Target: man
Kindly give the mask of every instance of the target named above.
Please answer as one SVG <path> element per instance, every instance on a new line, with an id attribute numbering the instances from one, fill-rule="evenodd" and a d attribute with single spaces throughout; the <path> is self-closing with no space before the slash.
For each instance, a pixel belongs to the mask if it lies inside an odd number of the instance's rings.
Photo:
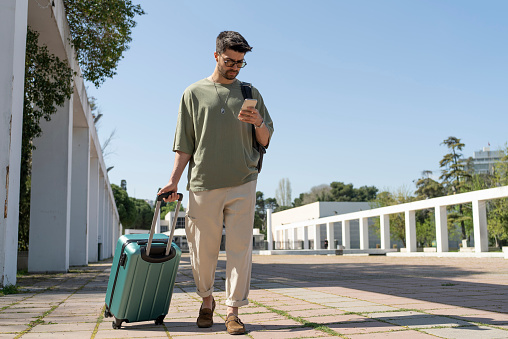
<path id="1" fill-rule="evenodd" d="M 241 110 L 244 99 L 241 89 L 241 82 L 235 78 L 246 64 L 244 57 L 252 48 L 238 32 L 226 31 L 218 35 L 214 55 L 217 64 L 212 75 L 193 84 L 186 89 L 181 101 L 173 149 L 175 153 L 175 162 L 169 182 L 159 193 L 177 192 L 177 186 L 185 167 L 189 162 L 188 177 L 189 203 L 186 216 L 186 231 L 197 294 L 203 298 L 197 321 L 198 327 L 212 327 L 215 302 L 212 295 L 215 273 L 224 224 L 226 235 L 226 301 L 227 309 L 226 326 L 229 334 L 245 334 L 245 327 L 238 316 L 238 307 L 247 305 L 250 285 L 252 254 L 252 236 L 259 154 L 253 147 L 252 125 L 255 125 L 255 137 L 260 144 L 267 147 L 273 132 L 273 124 L 261 96 L 256 88 L 252 87 L 252 97 L 257 100 L 256 106 Z M 175 193 L 164 200 L 168 202 L 178 199 Z"/>

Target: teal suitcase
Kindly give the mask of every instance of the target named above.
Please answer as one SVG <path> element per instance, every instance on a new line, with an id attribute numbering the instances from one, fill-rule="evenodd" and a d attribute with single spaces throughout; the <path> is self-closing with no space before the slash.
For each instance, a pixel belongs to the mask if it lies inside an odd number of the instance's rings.
<path id="1" fill-rule="evenodd" d="M 180 192 L 170 236 L 163 234 L 154 234 L 156 221 L 159 215 L 161 200 L 170 193 L 156 197 L 157 201 L 150 234 L 137 234 L 123 235 L 118 239 L 109 280 L 105 301 L 106 305 L 104 317 L 114 317 L 113 324 L 113 329 L 119 329 L 123 322 L 155 321 L 155 324 L 163 324 L 164 318 L 168 313 L 178 268 L 181 256 L 181 250 L 172 240 L 183 195 Z"/>

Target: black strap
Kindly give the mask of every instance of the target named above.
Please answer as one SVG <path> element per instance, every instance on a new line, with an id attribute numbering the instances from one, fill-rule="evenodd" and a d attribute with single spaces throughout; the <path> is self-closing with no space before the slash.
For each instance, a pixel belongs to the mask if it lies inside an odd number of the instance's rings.
<path id="1" fill-rule="evenodd" d="M 258 143 L 256 136 L 255 129 L 254 125 L 250 125 L 252 126 L 252 132 L 253 148 L 255 148 L 260 154 L 260 158 L 257 165 L 258 173 L 261 171 L 263 156 L 266 152 L 266 151 L 265 147 Z M 241 82 L 241 88 L 244 99 L 253 99 L 252 96 L 252 85 L 249 83 L 245 82 Z"/>

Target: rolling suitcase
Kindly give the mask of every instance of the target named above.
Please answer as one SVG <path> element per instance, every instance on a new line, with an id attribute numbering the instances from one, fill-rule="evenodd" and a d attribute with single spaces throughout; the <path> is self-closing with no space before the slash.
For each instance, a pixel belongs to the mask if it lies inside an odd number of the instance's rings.
<path id="1" fill-rule="evenodd" d="M 158 196 L 151 228 L 150 234 L 135 234 L 123 235 L 118 239 L 109 279 L 105 301 L 106 305 L 104 317 L 114 317 L 113 326 L 114 330 L 120 328 L 123 322 L 137 322 L 154 320 L 156 324 L 162 324 L 169 308 L 181 255 L 181 249 L 172 242 L 179 210 L 183 195 L 178 193 L 179 197 L 172 225 L 170 236 L 163 234 L 154 234 L 156 222 L 159 217 L 160 207 L 162 199 L 171 193 Z"/>

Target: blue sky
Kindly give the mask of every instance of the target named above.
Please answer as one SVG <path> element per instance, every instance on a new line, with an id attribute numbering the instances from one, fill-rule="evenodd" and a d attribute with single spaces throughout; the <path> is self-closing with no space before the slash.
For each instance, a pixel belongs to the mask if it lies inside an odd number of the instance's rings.
<path id="1" fill-rule="evenodd" d="M 240 72 L 239 79 L 253 83 L 261 92 L 274 122 L 275 132 L 258 183 L 258 189 L 268 197 L 274 197 L 279 180 L 287 177 L 292 184 L 293 198 L 317 185 L 338 181 L 393 190 L 405 186 L 411 189 L 423 170 L 431 170 L 439 176 L 439 161 L 448 150 L 439 143 L 451 136 L 460 137 L 466 146 L 463 152 L 466 157 L 490 144 L 493 150 L 503 147 L 508 140 L 508 1 L 426 0 L 275 1 L 235 2 L 145 0 L 139 2 L 147 14 L 138 18 L 129 49 L 120 63 L 115 77 L 106 81 L 98 90 L 89 84 L 88 93 L 95 97 L 103 115 L 98 128 L 102 141 L 115 129 L 117 131 L 105 163 L 115 168 L 109 172 L 111 182 L 117 184 L 125 178 L 130 196 L 153 199 L 158 189 L 168 181 L 174 158 L 172 147 L 179 103 L 183 90 L 192 83 L 210 75 L 214 68 L 215 37 L 223 30 L 239 31 L 255 49 L 245 57 L 249 65 Z M 179 185 L 180 192 L 185 190 L 186 179 L 185 175 Z"/>

